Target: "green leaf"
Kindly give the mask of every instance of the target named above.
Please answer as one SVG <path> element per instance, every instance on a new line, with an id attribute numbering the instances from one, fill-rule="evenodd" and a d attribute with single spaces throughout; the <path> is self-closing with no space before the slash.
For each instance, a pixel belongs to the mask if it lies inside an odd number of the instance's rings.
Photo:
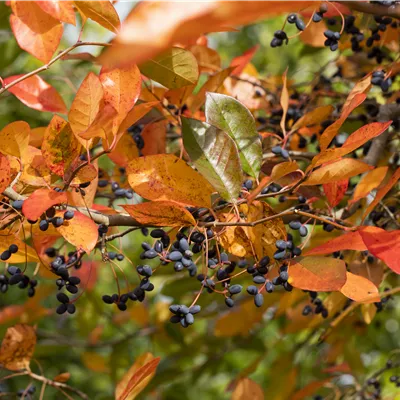
<path id="1" fill-rule="evenodd" d="M 193 119 L 182 117 L 182 131 L 184 147 L 192 161 L 198 170 L 211 184 L 226 201 L 236 202 L 241 188 L 242 178 L 242 170 L 238 151 L 234 141 L 223 131 L 205 122 Z"/>
<path id="2" fill-rule="evenodd" d="M 189 51 L 181 48 L 174 47 L 160 55 L 140 65 L 141 72 L 149 78 L 161 84 L 170 89 L 177 89 L 186 86 L 195 84 L 197 82 L 199 74 L 197 61 L 193 54 Z"/>
<path id="3" fill-rule="evenodd" d="M 206 96 L 206 102 L 205 106 L 206 120 L 208 123 L 228 133 L 235 142 L 239 150 L 240 158 L 244 172 L 257 179 L 260 172 L 262 160 L 262 152 L 261 141 L 259 137 L 254 119 L 250 111 L 243 105 L 233 97 L 221 94 L 208 92 Z"/>

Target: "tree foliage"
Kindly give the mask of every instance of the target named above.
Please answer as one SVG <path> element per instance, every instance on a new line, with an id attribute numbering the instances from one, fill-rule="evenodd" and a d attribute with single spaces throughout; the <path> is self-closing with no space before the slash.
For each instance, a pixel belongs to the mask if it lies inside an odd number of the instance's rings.
<path id="1" fill-rule="evenodd" d="M 0 396 L 5 398 L 166 399 L 395 399 L 400 386 L 398 338 L 400 312 L 395 295 L 400 292 L 399 130 L 400 126 L 399 71 L 400 2 L 395 1 L 359 2 L 280 1 L 138 2 L 124 19 L 119 4 L 108 1 L 12 1 L 0 5 L 2 37 L 0 137 L 0 257 L 4 268 L 0 276 L 0 316 L 2 340 L 0 352 Z"/>

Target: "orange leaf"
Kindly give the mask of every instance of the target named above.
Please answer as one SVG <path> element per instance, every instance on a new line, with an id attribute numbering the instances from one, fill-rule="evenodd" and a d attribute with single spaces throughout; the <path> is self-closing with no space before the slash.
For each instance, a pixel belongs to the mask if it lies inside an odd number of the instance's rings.
<path id="1" fill-rule="evenodd" d="M 348 187 L 348 183 L 349 183 L 348 179 L 345 179 L 340 181 L 328 183 L 323 185 L 323 189 L 329 203 L 331 207 L 334 207 L 338 205 L 343 198 Z"/>
<path id="2" fill-rule="evenodd" d="M 324 47 L 326 38 L 323 33 L 328 29 L 324 21 L 320 21 L 319 23 L 313 23 L 308 26 L 302 33 L 299 38 L 306 44 L 313 47 Z"/>
<path id="3" fill-rule="evenodd" d="M 211 194 L 215 191 L 205 178 L 199 173 L 193 169 L 184 161 L 171 154 L 163 154 L 141 157 L 137 158 L 131 161 L 127 166 L 128 181 L 133 190 L 143 197 L 150 200 L 170 200 L 188 205 L 211 207 Z"/>
<path id="4" fill-rule="evenodd" d="M 70 243 L 75 246 L 78 250 L 82 249 L 89 254 L 93 250 L 96 245 L 98 237 L 98 230 L 97 226 L 92 219 L 86 216 L 79 212 L 75 211 L 74 217 L 70 220 L 63 222 L 65 223 L 56 230 Z M 62 216 L 62 213 L 59 215 Z"/>
<path id="5" fill-rule="evenodd" d="M 307 126 L 317 125 L 326 120 L 333 111 L 334 107 L 330 105 L 319 107 L 307 113 L 300 118 L 293 126 L 291 130 L 293 132 L 300 128 Z"/>
<path id="6" fill-rule="evenodd" d="M 31 77 L 26 79 L 12 87 L 8 91 L 15 95 L 20 101 L 30 108 L 42 111 L 47 111 L 49 112 L 66 114 L 67 110 L 63 100 L 55 88 L 54 88 L 37 75 Z M 5 84 L 9 84 L 24 75 L 16 75 L 4 79 Z"/>
<path id="7" fill-rule="evenodd" d="M 246 66 L 251 60 L 260 47 L 259 45 L 256 45 L 246 51 L 241 55 L 236 57 L 231 61 L 230 66 L 230 67 L 234 67 L 236 68 L 232 71 L 232 75 L 240 75 Z"/>
<path id="8" fill-rule="evenodd" d="M 390 231 L 386 231 L 380 228 L 372 227 L 361 227 L 359 231 L 358 231 L 362 238 L 369 252 L 386 263 L 388 267 L 398 274 L 400 274 L 400 230 Z"/>
<path id="9" fill-rule="evenodd" d="M 221 69 L 221 59 L 219 53 L 215 50 L 208 47 L 204 45 L 200 45 L 196 44 L 196 45 L 190 47 L 189 50 L 196 58 L 200 73 L 203 72 L 214 73 Z M 184 95 L 180 97 L 188 96 L 191 92 L 193 85 L 189 85 L 176 89 L 170 89 L 167 93 L 182 94 Z M 180 101 L 169 101 L 179 107 L 182 103 L 180 99 Z M 166 95 L 166 98 L 171 97 Z"/>
<path id="10" fill-rule="evenodd" d="M 115 33 L 117 33 L 120 27 L 120 20 L 118 14 L 115 9 L 111 1 L 106 0 L 94 1 L 78 0 L 80 1 L 74 1 L 75 5 L 79 10 L 87 18 L 89 18 L 98 23 L 105 28 Z"/>
<path id="11" fill-rule="evenodd" d="M 152 378 L 160 361 L 160 357 L 154 358 L 150 353 L 146 353 L 141 356 L 123 377 L 121 381 L 117 384 L 116 393 L 116 400 L 132 400 L 142 391 Z"/>
<path id="12" fill-rule="evenodd" d="M 273 168 L 271 174 L 271 179 L 272 181 L 276 181 L 283 177 L 284 176 L 300 169 L 296 161 L 288 161 L 275 165 Z"/>
<path id="13" fill-rule="evenodd" d="M 66 382 L 70 379 L 71 375 L 69 372 L 66 372 L 59 374 L 53 378 L 54 381 L 59 382 L 65 383 Z"/>
<path id="14" fill-rule="evenodd" d="M 28 146 L 29 142 L 30 128 L 26 122 L 22 121 L 17 121 L 9 124 L 4 127 L 0 132 L 0 152 L 4 154 L 10 155 L 21 159 Z"/>
<path id="15" fill-rule="evenodd" d="M 303 184 L 304 186 L 311 185 L 317 185 L 324 184 L 341 181 L 363 173 L 374 168 L 374 167 L 367 164 L 358 160 L 351 158 L 346 158 L 324 165 L 317 169 L 312 172 Z"/>
<path id="16" fill-rule="evenodd" d="M 16 236 L 11 233 L 7 230 L 0 230 L 0 252 L 7 250 L 11 244 L 16 244 L 18 247 L 18 251 L 10 256 L 12 257 L 5 262 L 9 263 L 14 264 L 29 262 L 37 262 L 38 258 L 35 250 L 21 240 Z"/>
<path id="17" fill-rule="evenodd" d="M 98 187 L 98 164 L 96 159 L 93 163 L 88 165 L 78 172 L 77 177 L 82 183 L 90 181 L 90 185 L 84 188 L 85 196 L 83 197 L 81 193 L 74 190 L 68 192 L 68 203 L 74 205 L 78 207 L 87 207 L 92 208 L 93 204 Z M 86 167 L 91 167 L 89 172 Z M 77 182 L 74 179 L 73 183 Z"/>
<path id="18" fill-rule="evenodd" d="M 23 155 L 22 161 L 23 167 L 23 171 L 21 176 L 20 181 L 33 186 L 40 186 L 40 187 L 48 185 L 51 183 L 51 172 L 47 165 L 45 160 L 40 150 L 32 146 L 28 146 L 28 148 Z"/>
<path id="19" fill-rule="evenodd" d="M 122 69 L 117 68 L 110 70 L 102 70 L 99 77 L 104 90 L 104 100 L 106 104 L 110 104 L 117 112 L 117 116 L 114 121 L 115 134 L 122 122 L 136 102 L 140 94 L 141 88 L 141 75 L 139 69 L 135 64 L 129 67 Z"/>
<path id="20" fill-rule="evenodd" d="M 38 220 L 45 211 L 51 207 L 60 204 L 67 203 L 67 196 L 66 192 L 57 192 L 53 190 L 45 188 L 35 190 L 24 202 L 22 208 L 22 212 L 27 219 L 34 221 Z"/>
<path id="21" fill-rule="evenodd" d="M 45 1 L 36 1 L 36 4 L 44 11 L 50 15 L 57 20 L 59 20 L 71 24 L 76 25 L 75 12 L 73 6 L 73 2 L 68 0 L 47 0 Z"/>
<path id="22" fill-rule="evenodd" d="M 108 154 L 108 157 L 116 164 L 120 166 L 125 167 L 129 162 L 135 158 L 139 157 L 139 153 L 136 142 L 128 132 L 125 132 L 121 137 L 117 144 L 112 152 Z"/>
<path id="23" fill-rule="evenodd" d="M 92 164 L 88 164 L 81 168 L 77 173 L 74 179 L 73 178 L 72 184 L 76 185 L 93 181 L 95 179 L 98 177 L 98 172 L 96 166 Z"/>
<path id="24" fill-rule="evenodd" d="M 33 1 L 12 1 L 11 4 L 13 12 L 10 17 L 10 24 L 15 37 L 20 47 L 40 60 L 45 63 L 49 62 L 60 42 L 63 32 L 63 25 L 58 21 L 45 12 Z"/>
<path id="25" fill-rule="evenodd" d="M 36 345 L 36 333 L 34 328 L 28 325 L 23 324 L 19 324 L 12 327 L 8 328 L 2 342 L 0 352 L 0 363 L 7 369 L 14 371 L 29 369 L 29 365 Z"/>
<path id="26" fill-rule="evenodd" d="M 375 197 L 374 199 L 369 205 L 363 216 L 363 221 L 366 217 L 375 207 L 385 196 L 387 194 L 400 178 L 400 166 L 395 172 L 387 183 L 377 192 Z"/>
<path id="27" fill-rule="evenodd" d="M 293 286 L 302 290 L 321 291 L 331 291 L 340 290 L 346 282 L 346 265 L 344 261 L 339 259 L 319 256 L 310 256 L 308 257 L 299 257 L 290 263 L 289 270 L 289 283 Z"/>
<path id="28" fill-rule="evenodd" d="M 315 157 L 312 162 L 313 166 L 318 166 L 327 162 L 335 160 L 342 156 L 343 156 L 352 152 L 363 145 L 370 140 L 378 136 L 384 132 L 388 129 L 392 122 L 393 121 L 383 122 L 385 123 L 376 122 L 366 125 L 362 127 L 350 135 L 345 142 L 342 147 L 336 148 L 328 149 Z"/>
<path id="29" fill-rule="evenodd" d="M 197 224 L 190 212 L 181 205 L 178 204 L 171 201 L 154 201 L 152 202 L 147 202 L 134 205 L 122 205 L 123 208 L 134 218 L 141 224 L 149 226 L 165 226 L 172 227 L 193 225 Z"/>
<path id="30" fill-rule="evenodd" d="M 10 183 L 10 177 L 11 179 L 10 172 L 11 174 L 10 164 L 7 158 L 7 157 L 0 153 L 0 193 L 1 193 L 7 188 Z"/>
<path id="31" fill-rule="evenodd" d="M 40 148 L 42 145 L 43 140 L 45 132 L 47 128 L 48 127 L 39 127 L 31 130 L 29 141 L 29 145 L 33 146 L 37 148 Z"/>
<path id="32" fill-rule="evenodd" d="M 346 272 L 347 278 L 346 282 L 340 290 L 342 294 L 351 299 L 357 302 L 364 303 L 371 303 L 379 301 L 378 288 L 369 280 L 362 276 L 354 274 L 350 272 Z"/>
<path id="33" fill-rule="evenodd" d="M 359 233 L 360 232 L 349 232 L 326 242 L 321 245 L 302 253 L 307 256 L 312 255 L 320 255 L 332 253 L 337 251 L 346 250 L 352 250 L 363 251 L 367 249 L 367 248 Z"/>
<path id="34" fill-rule="evenodd" d="M 156 122 L 152 123 L 146 125 L 142 131 L 141 135 L 144 141 L 144 146 L 142 150 L 142 154 L 146 156 L 148 155 L 161 154 L 166 153 L 166 141 L 167 125 L 166 120 Z"/>
<path id="35" fill-rule="evenodd" d="M 83 81 L 75 97 L 68 115 L 69 122 L 73 132 L 77 135 L 86 131 L 94 121 L 100 109 L 101 103 L 103 96 L 103 88 L 99 78 L 94 73 L 90 72 Z"/>
<path id="36" fill-rule="evenodd" d="M 280 102 L 283 112 L 283 114 L 281 119 L 280 126 L 282 131 L 286 136 L 286 131 L 285 127 L 286 121 L 286 117 L 289 105 L 289 96 L 287 86 L 287 69 L 284 73 L 282 78 L 283 82 L 283 86 L 281 94 Z"/>
<path id="37" fill-rule="evenodd" d="M 310 396 L 314 394 L 318 389 L 322 387 L 332 379 L 329 378 L 318 381 L 314 381 L 310 383 L 301 389 L 294 393 L 292 397 L 291 396 L 291 400 L 301 400 L 310 398 Z"/>
<path id="38" fill-rule="evenodd" d="M 81 279 L 82 285 L 85 291 L 87 290 L 89 291 L 93 290 L 96 286 L 100 269 L 99 268 L 101 264 L 95 261 L 91 260 L 89 261 L 83 261 L 81 268 L 74 271 L 74 276 L 78 276 Z"/>
<path id="39" fill-rule="evenodd" d="M 71 129 L 70 124 L 60 117 L 55 115 L 50 122 L 50 123 L 45 132 L 42 147 L 42 154 L 48 166 L 53 173 L 62 177 L 64 177 L 71 169 L 71 168 L 80 155 L 81 146 Z"/>
<path id="40" fill-rule="evenodd" d="M 238 381 L 232 394 L 231 400 L 264 400 L 265 397 L 262 389 L 257 383 L 250 379 L 245 376 Z"/>
<path id="41" fill-rule="evenodd" d="M 320 138 L 320 142 L 321 152 L 325 151 L 334 137 L 335 137 L 340 128 L 353 110 L 363 103 L 366 98 L 366 94 L 355 94 L 351 99 L 347 105 L 346 103 L 346 107 L 343 107 L 342 112 L 340 118 L 336 120 L 333 124 L 327 127 Z M 350 97 L 349 95 L 348 101 Z"/>
<path id="42" fill-rule="evenodd" d="M 360 180 L 355 189 L 353 195 L 353 199 L 349 202 L 351 203 L 355 202 L 367 196 L 371 191 L 379 186 L 387 174 L 388 169 L 387 165 L 383 167 L 380 167 L 370 171 L 365 174 Z"/>
<path id="43" fill-rule="evenodd" d="M 360 94 L 364 94 L 368 92 L 371 86 L 371 80 L 372 74 L 368 74 L 368 75 L 357 82 L 350 92 L 343 106 L 343 109 L 345 109 L 350 105 L 352 101 L 355 96 Z"/>

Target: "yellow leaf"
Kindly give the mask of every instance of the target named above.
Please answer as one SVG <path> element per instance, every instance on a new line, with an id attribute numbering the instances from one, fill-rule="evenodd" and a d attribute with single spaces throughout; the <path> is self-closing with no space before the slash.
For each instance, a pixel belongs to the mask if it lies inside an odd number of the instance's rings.
<path id="1" fill-rule="evenodd" d="M 86 18 L 89 18 L 98 23 L 105 28 L 115 33 L 117 33 L 120 27 L 120 20 L 118 15 L 114 7 L 111 2 L 107 0 L 95 1 L 87 1 L 80 0 L 78 1 L 74 1 L 75 5 L 79 10 L 80 12 L 84 14 Z"/>
<path id="2" fill-rule="evenodd" d="M 358 302 L 365 303 L 371 303 L 379 301 L 378 288 L 369 280 L 362 276 L 356 275 L 350 272 L 346 273 L 347 277 L 346 282 L 340 290 L 342 294 L 351 299 Z"/>
<path id="3" fill-rule="evenodd" d="M 0 252 L 7 250 L 11 244 L 16 244 L 18 247 L 18 252 L 11 255 L 11 258 L 6 261 L 9 263 L 16 264 L 21 263 L 25 263 L 25 261 L 31 262 L 35 262 L 40 261 L 34 249 L 9 232 L 9 230 L 2 230 L 0 233 Z"/>
<path id="4" fill-rule="evenodd" d="M 300 128 L 307 126 L 317 125 L 327 119 L 334 109 L 334 107 L 330 105 L 319 107 L 307 113 L 300 118 L 293 126 L 291 130 L 293 132 Z"/>
<path id="5" fill-rule="evenodd" d="M 122 205 L 123 208 L 134 218 L 140 223 L 147 226 L 166 226 L 170 227 L 187 226 L 193 226 L 197 224 L 190 212 L 180 205 L 171 201 L 154 201 L 152 202 L 147 202 L 134 205 Z"/>
<path id="6" fill-rule="evenodd" d="M 8 328 L 2 342 L 0 350 L 0 363 L 6 368 L 12 371 L 17 371 L 23 369 L 29 369 L 29 365 L 36 345 L 36 333 L 34 328 L 28 325 L 19 324 L 12 327 Z"/>
<path id="7" fill-rule="evenodd" d="M 214 190 L 205 178 L 193 169 L 185 162 L 174 155 L 170 154 L 161 154 L 136 158 L 130 162 L 127 166 L 128 181 L 133 190 L 143 197 L 147 199 L 155 201 L 164 200 L 169 200 L 188 205 L 211 207 L 211 194 Z"/>
<path id="8" fill-rule="evenodd" d="M 284 73 L 282 78 L 283 82 L 283 86 L 281 94 L 280 102 L 283 112 L 283 114 L 281 119 L 280 126 L 282 131 L 286 136 L 286 131 L 285 127 L 286 123 L 286 117 L 289 105 L 289 95 L 287 87 L 287 69 Z"/>
<path id="9" fill-rule="evenodd" d="M 6 155 L 10 155 L 21 159 L 28 147 L 29 143 L 30 127 L 26 122 L 22 121 L 16 121 L 5 126 L 0 132 L 0 152 Z"/>
<path id="10" fill-rule="evenodd" d="M 87 351 L 82 353 L 81 358 L 83 363 L 85 367 L 95 372 L 102 373 L 107 373 L 109 372 L 109 368 L 106 361 L 105 357 L 97 353 Z"/>

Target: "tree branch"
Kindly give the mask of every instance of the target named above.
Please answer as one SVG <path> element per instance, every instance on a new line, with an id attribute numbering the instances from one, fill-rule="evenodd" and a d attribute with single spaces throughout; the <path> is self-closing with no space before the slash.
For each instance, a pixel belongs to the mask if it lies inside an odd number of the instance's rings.
<path id="1" fill-rule="evenodd" d="M 46 64 L 40 67 L 35 70 L 28 73 L 15 80 L 4 86 L 0 90 L 0 96 L 4 92 L 8 90 L 15 85 L 23 81 L 48 69 L 53 64 L 60 59 L 61 59 L 67 54 L 73 50 L 79 47 L 88 45 L 97 46 L 110 46 L 110 43 L 94 42 L 78 42 L 66 49 L 60 53 Z"/>
<path id="2" fill-rule="evenodd" d="M 400 5 L 396 4 L 397 5 L 386 6 L 379 4 L 375 4 L 370 2 L 356 1 L 336 1 L 346 6 L 355 11 L 363 12 L 363 13 L 376 15 L 379 16 L 387 16 L 396 18 L 400 18 Z"/>

